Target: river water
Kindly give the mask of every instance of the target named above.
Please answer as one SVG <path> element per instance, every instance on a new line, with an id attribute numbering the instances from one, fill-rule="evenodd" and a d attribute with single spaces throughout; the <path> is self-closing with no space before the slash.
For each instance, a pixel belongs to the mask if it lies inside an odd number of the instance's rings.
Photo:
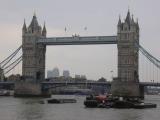
<path id="1" fill-rule="evenodd" d="M 77 103 L 67 104 L 39 104 L 38 101 L 43 99 L 38 98 L 26 99 L 10 97 L 0 97 L 0 120 L 159 120 L 160 118 L 160 96 L 146 96 L 146 98 L 145 102 L 157 103 L 157 108 L 147 109 L 115 109 L 109 108 L 111 109 L 101 108 L 85 108 L 83 104 L 85 97 L 81 96 L 53 96 L 51 97 L 58 98 L 75 98 L 77 101 Z"/>

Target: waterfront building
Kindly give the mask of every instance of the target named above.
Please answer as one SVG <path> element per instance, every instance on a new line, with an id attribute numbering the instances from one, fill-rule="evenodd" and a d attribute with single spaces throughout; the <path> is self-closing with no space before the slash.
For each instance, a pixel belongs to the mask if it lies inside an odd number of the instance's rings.
<path id="1" fill-rule="evenodd" d="M 75 79 L 87 79 L 86 76 L 87 75 L 75 75 Z"/>
<path id="2" fill-rule="evenodd" d="M 59 77 L 59 69 L 57 68 L 52 69 L 54 70 L 48 70 L 47 73 L 47 78 L 52 78 Z"/>
<path id="3" fill-rule="evenodd" d="M 52 78 L 53 76 L 53 71 L 49 70 L 47 72 L 47 78 Z"/>
<path id="4" fill-rule="evenodd" d="M 65 78 L 69 78 L 70 77 L 70 73 L 69 70 L 64 70 L 63 73 L 63 75 Z"/>
<path id="5" fill-rule="evenodd" d="M 86 81 L 86 76 L 85 75 L 81 75 L 81 79 L 85 79 Z"/>
<path id="6" fill-rule="evenodd" d="M 79 75 L 75 75 L 75 79 L 80 79 L 82 77 Z"/>
<path id="7" fill-rule="evenodd" d="M 57 67 L 53 69 L 53 77 L 59 77 L 59 69 Z"/>

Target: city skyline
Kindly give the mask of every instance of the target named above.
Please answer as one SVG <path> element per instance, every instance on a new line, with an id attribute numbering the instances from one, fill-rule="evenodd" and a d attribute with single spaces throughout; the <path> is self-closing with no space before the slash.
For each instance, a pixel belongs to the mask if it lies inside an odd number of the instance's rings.
<path id="1" fill-rule="evenodd" d="M 154 2 L 141 0 L 142 1 L 134 0 L 128 0 L 116 1 L 117 4 L 115 6 L 115 0 L 109 1 L 101 0 L 101 2 L 88 0 L 84 1 L 77 1 L 69 0 L 68 2 L 64 1 L 62 2 L 65 4 L 61 4 L 62 0 L 60 1 L 55 0 L 54 2 L 48 0 L 35 2 L 37 1 L 23 1 L 15 0 L 11 1 L 7 0 L 2 2 L 1 6 L 0 17 L 1 20 L 0 25 L 2 26 L 0 29 L 1 34 L 0 39 L 1 48 L 0 46 L 1 55 L 0 60 L 1 61 L 7 56 L 15 49 L 21 44 L 22 35 L 21 31 L 23 23 L 23 20 L 25 17 L 27 25 L 29 25 L 35 10 L 39 22 L 42 26 L 45 20 L 46 25 L 47 33 L 47 37 L 62 36 L 71 36 L 74 34 L 78 34 L 81 36 L 109 35 L 117 35 L 117 26 L 119 15 L 120 14 L 123 21 L 126 16 L 128 9 L 128 4 L 130 10 L 134 15 L 134 17 L 139 19 L 140 31 L 140 43 L 156 57 L 159 58 L 158 45 L 158 41 L 160 25 L 159 23 L 160 19 L 160 15 L 158 13 L 159 7 L 158 5 L 159 1 L 155 0 Z M 50 69 L 52 65 L 57 66 L 61 69 L 64 68 L 64 69 L 68 68 L 74 75 L 74 71 L 80 74 L 85 74 L 90 79 L 97 79 L 103 76 L 104 78 L 110 79 L 112 75 L 116 77 L 117 69 L 117 50 L 116 45 L 94 45 L 92 46 L 57 46 L 47 47 L 46 69 Z M 147 7 L 143 8 L 144 2 Z M 51 7 L 53 3 L 54 7 Z M 123 6 L 121 7 L 115 7 L 117 6 Z M 89 4 L 92 2 L 92 5 Z M 11 4 L 7 4 L 10 2 Z"/>
<path id="2" fill-rule="evenodd" d="M 84 75 L 80 74 L 77 73 L 75 71 L 74 74 L 69 70 L 67 69 L 63 69 L 61 70 L 57 67 L 53 67 L 55 68 L 45 70 L 47 71 L 47 76 L 46 74 L 47 77 L 45 78 L 56 77 L 62 77 L 60 76 L 69 77 L 73 77 L 73 78 L 77 76 L 84 78 L 86 78 L 86 75 L 82 74 Z M 64 73 L 66 74 L 68 75 L 64 75 Z M 95 78 L 94 80 L 96 80 Z M 68 73 L 65 73 L 66 72 Z"/>

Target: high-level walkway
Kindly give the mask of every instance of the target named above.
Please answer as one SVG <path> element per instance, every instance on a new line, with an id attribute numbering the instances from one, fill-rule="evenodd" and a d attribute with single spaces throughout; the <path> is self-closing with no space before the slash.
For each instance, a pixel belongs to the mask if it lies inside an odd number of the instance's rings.
<path id="1" fill-rule="evenodd" d="M 82 37 L 78 36 L 75 36 L 71 37 L 57 37 L 47 38 L 43 38 L 38 40 L 37 43 L 47 45 L 81 45 L 96 44 L 117 44 L 117 36 L 92 36 Z"/>

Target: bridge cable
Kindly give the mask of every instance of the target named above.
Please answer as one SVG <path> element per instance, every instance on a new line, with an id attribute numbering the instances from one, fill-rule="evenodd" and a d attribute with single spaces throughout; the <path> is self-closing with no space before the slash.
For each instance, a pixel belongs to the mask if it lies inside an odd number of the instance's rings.
<path id="1" fill-rule="evenodd" d="M 14 54 L 22 47 L 22 44 L 19 48 L 14 51 L 11 55 L 6 58 L 1 62 L 0 63 L 1 64 L 2 64 Z"/>
<path id="2" fill-rule="evenodd" d="M 141 50 L 147 55 L 151 58 L 154 58 L 152 59 L 160 63 L 160 61 L 156 58 L 153 56 L 148 52 L 140 45 L 139 46 L 140 50 Z"/>
<path id="3" fill-rule="evenodd" d="M 138 45 L 139 49 L 144 56 L 147 56 L 145 57 L 149 59 L 148 60 L 154 64 L 154 65 L 160 69 L 160 61 L 156 58 L 154 57 L 143 48 L 142 46 Z"/>
<path id="4" fill-rule="evenodd" d="M 149 69 L 149 73 L 153 75 L 149 76 L 151 77 L 150 80 L 154 82 L 154 78 L 155 80 L 157 77 L 157 81 L 159 79 L 159 75 L 158 75 L 160 68 L 160 60 L 159 60 L 152 55 L 148 52 L 146 52 L 148 51 L 144 49 L 141 45 L 137 44 L 135 45 L 138 46 L 139 49 L 142 54 L 151 62 L 149 66 L 150 66 Z M 155 67 L 156 65 L 156 69 Z"/>
<path id="5" fill-rule="evenodd" d="M 17 60 L 17 62 L 14 66 L 4 73 L 5 74 L 6 74 L 16 67 L 22 60 L 22 57 L 21 60 L 20 58 L 18 62 Z"/>
<path id="6" fill-rule="evenodd" d="M 2 69 L 4 70 L 8 68 L 15 63 L 20 59 L 23 57 L 21 56 L 18 58 L 13 62 L 4 68 Z"/>
<path id="7" fill-rule="evenodd" d="M 9 56 L 4 60 L 0 64 L 2 68 L 5 67 L 13 58 L 19 51 L 22 48 L 22 45 Z M 4 63 L 4 65 L 2 65 Z M 6 61 L 7 61 L 7 62 Z M 5 62 L 6 62 L 6 63 Z"/>

